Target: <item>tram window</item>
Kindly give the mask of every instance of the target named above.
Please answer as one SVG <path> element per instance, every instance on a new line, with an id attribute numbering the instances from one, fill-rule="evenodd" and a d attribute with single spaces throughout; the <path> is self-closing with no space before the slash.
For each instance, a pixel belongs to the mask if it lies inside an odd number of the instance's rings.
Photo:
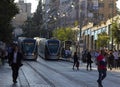
<path id="1" fill-rule="evenodd" d="M 58 47 L 59 47 L 57 43 L 48 43 L 49 49 L 51 53 L 56 53 L 58 49 Z"/>
<path id="2" fill-rule="evenodd" d="M 34 43 L 24 43 L 23 48 L 24 51 L 27 52 L 32 52 L 34 49 Z"/>

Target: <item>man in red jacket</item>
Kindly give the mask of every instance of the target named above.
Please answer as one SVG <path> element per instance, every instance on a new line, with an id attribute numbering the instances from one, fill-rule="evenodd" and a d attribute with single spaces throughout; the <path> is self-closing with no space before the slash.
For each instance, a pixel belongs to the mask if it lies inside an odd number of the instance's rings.
<path id="1" fill-rule="evenodd" d="M 106 54 L 104 50 L 101 50 L 101 51 L 98 57 L 97 58 L 97 62 L 98 68 L 99 76 L 97 81 L 99 85 L 99 87 L 103 87 L 102 82 L 102 81 L 106 76 L 106 72 L 107 70 L 106 65 L 107 65 L 106 61 L 105 57 L 106 59 Z"/>

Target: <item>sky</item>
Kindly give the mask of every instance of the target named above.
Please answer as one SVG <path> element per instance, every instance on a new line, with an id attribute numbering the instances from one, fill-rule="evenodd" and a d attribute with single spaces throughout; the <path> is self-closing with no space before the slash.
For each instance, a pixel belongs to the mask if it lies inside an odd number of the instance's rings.
<path id="1" fill-rule="evenodd" d="M 23 0 L 28 3 L 32 3 L 32 7 L 31 11 L 32 13 L 35 12 L 37 7 L 38 3 L 39 0 Z M 118 0 L 117 2 L 117 6 L 120 10 L 120 0 Z M 18 0 L 15 0 L 15 2 L 18 2 Z"/>
<path id="2" fill-rule="evenodd" d="M 120 10 L 120 0 L 118 0 L 117 2 L 117 6 Z"/>

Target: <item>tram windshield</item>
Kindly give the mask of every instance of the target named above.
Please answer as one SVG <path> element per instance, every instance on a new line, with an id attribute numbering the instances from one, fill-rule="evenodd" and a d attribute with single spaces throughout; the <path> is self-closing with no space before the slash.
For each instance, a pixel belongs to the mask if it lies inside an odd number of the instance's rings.
<path id="1" fill-rule="evenodd" d="M 35 43 L 33 42 L 24 42 L 23 47 L 23 52 L 28 53 L 33 53 L 35 47 Z"/>
<path id="2" fill-rule="evenodd" d="M 53 53 L 51 54 L 57 53 L 57 52 L 59 48 L 59 42 L 48 42 L 48 46 L 50 53 Z"/>

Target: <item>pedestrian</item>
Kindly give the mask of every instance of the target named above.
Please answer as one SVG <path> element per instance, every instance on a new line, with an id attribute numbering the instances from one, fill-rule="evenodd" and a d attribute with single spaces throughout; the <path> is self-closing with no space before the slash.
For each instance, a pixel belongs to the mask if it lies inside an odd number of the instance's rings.
<path id="1" fill-rule="evenodd" d="M 119 58 L 118 51 L 116 49 L 113 53 L 114 57 L 114 66 L 116 70 L 119 66 L 118 65 Z"/>
<path id="2" fill-rule="evenodd" d="M 79 69 L 79 63 L 78 59 L 77 52 L 74 52 L 73 59 L 74 59 L 73 70 L 74 70 L 75 65 L 78 71 Z"/>
<path id="3" fill-rule="evenodd" d="M 103 49 L 102 51 L 101 49 L 101 51 L 98 57 L 97 58 L 97 63 L 99 75 L 97 82 L 98 82 L 99 87 L 103 87 L 102 82 L 105 78 L 106 76 L 107 67 L 106 58 L 106 54 Z"/>
<path id="4" fill-rule="evenodd" d="M 2 60 L 1 56 L 2 58 L 2 49 L 0 47 L 0 66 L 2 63 L 1 58 Z"/>
<path id="5" fill-rule="evenodd" d="M 19 50 L 18 46 L 16 45 L 15 45 L 12 52 L 11 53 L 8 59 L 8 62 L 11 67 L 12 71 L 12 76 L 14 84 L 15 83 L 17 83 L 17 80 L 19 69 L 22 65 L 22 58 L 23 58 L 22 54 Z"/>
<path id="6" fill-rule="evenodd" d="M 3 66 L 5 63 L 5 51 L 3 49 L 1 52 L 1 62 Z"/>
<path id="7" fill-rule="evenodd" d="M 83 63 L 86 63 L 87 62 L 86 57 L 87 57 L 88 49 L 87 49 L 83 51 L 83 55 L 82 59 Z"/>
<path id="8" fill-rule="evenodd" d="M 88 52 L 87 55 L 87 67 L 86 67 L 88 71 L 88 67 L 89 67 L 91 71 L 92 69 L 92 65 L 93 61 L 92 61 L 90 52 Z"/>
<path id="9" fill-rule="evenodd" d="M 62 58 L 65 58 L 65 48 L 62 48 L 61 53 Z"/>
<path id="10" fill-rule="evenodd" d="M 111 71 L 112 70 L 114 63 L 114 56 L 112 52 L 111 51 L 108 57 L 108 69 L 109 67 Z"/>
<path id="11" fill-rule="evenodd" d="M 94 54 L 95 59 L 94 60 L 94 61 L 97 66 L 97 58 L 99 55 L 99 51 L 97 49 Z"/>

